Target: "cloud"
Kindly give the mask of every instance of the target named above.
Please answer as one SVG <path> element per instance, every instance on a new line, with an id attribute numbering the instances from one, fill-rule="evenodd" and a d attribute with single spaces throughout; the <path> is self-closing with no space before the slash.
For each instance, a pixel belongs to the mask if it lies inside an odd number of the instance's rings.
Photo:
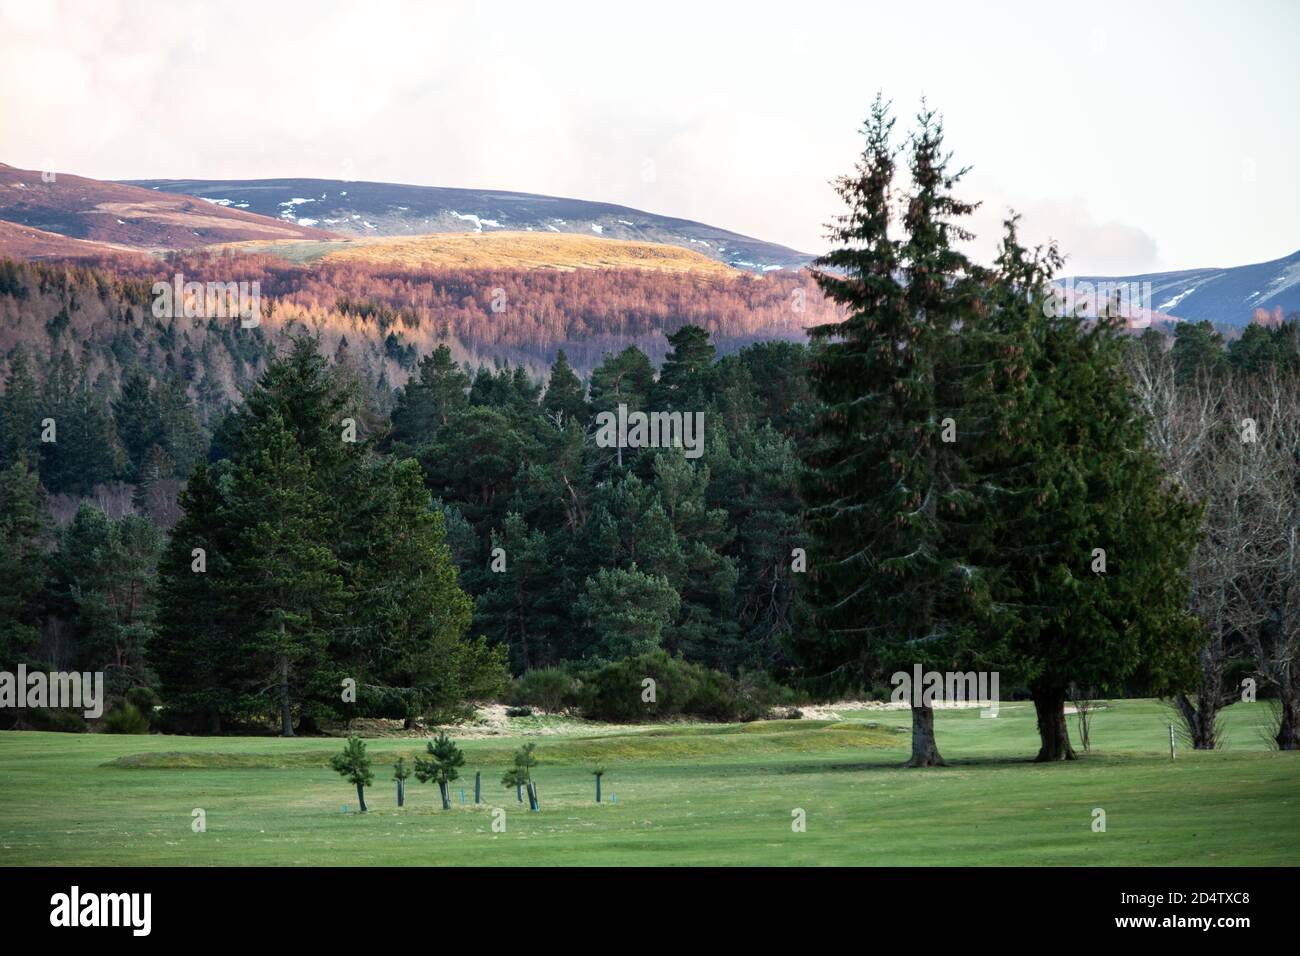
<path id="1" fill-rule="evenodd" d="M 1002 222 L 1010 208 L 1020 213 L 1019 236 L 1026 246 L 1045 245 L 1053 240 L 1066 260 L 1062 272 L 1066 275 L 1122 276 L 1162 270 L 1163 266 L 1156 240 L 1147 232 L 1137 226 L 1112 219 L 1099 221 L 1085 201 L 1078 198 L 1059 200 L 1039 198 L 1025 199 L 1000 195 L 994 200 L 986 201 L 975 216 L 974 230 L 978 238 L 972 245 L 971 254 L 982 262 L 992 261 L 1002 234 Z"/>

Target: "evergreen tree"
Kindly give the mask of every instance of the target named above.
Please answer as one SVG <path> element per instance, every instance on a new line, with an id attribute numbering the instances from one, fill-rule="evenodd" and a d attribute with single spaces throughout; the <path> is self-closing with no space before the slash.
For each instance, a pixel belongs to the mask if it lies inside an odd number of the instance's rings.
<path id="1" fill-rule="evenodd" d="M 397 804 L 399 808 L 404 806 L 404 794 L 405 782 L 411 774 L 411 770 L 406 766 L 405 757 L 399 757 L 394 767 L 394 773 L 393 778 L 397 784 Z"/>
<path id="2" fill-rule="evenodd" d="M 20 342 L 10 354 L 10 366 L 3 393 L 0 397 L 0 466 L 9 466 L 24 457 L 31 469 L 36 469 L 39 461 L 41 413 L 39 393 L 26 348 Z"/>
<path id="3" fill-rule="evenodd" d="M 343 751 L 331 757 L 330 762 L 332 768 L 356 786 L 360 810 L 363 814 L 367 811 L 364 794 L 364 788 L 373 782 L 373 776 L 364 741 L 356 736 L 350 736 Z"/>
<path id="4" fill-rule="evenodd" d="M 634 564 L 628 569 L 602 569 L 588 579 L 578 605 L 579 612 L 594 635 L 593 649 L 598 658 L 613 661 L 649 652 L 660 646 L 664 632 L 679 612 L 680 598 L 667 579 L 643 573 Z"/>
<path id="5" fill-rule="evenodd" d="M 1071 683 L 1119 693 L 1130 680 L 1159 695 L 1174 691 L 1192 678 L 1199 634 L 1188 610 L 1187 564 L 1198 535 L 1199 510 L 1173 491 L 1145 440 L 1147 428 L 1123 364 L 1126 342 L 1113 319 L 1093 322 L 1043 309 L 1043 290 L 1059 260 L 1053 252 L 1033 258 L 1019 245 L 1011 222 L 998 265 L 1001 286 L 996 313 L 1019 346 L 1014 360 L 1024 371 L 1023 394 L 1000 439 L 982 443 L 983 450 L 1010 479 L 990 513 L 989 561 L 1001 565 L 992 596 L 1002 611 L 995 620 L 1020 677 L 1032 690 L 1040 735 L 1039 762 L 1074 758 L 1063 709 Z"/>
<path id="6" fill-rule="evenodd" d="M 715 349 L 706 330 L 689 323 L 667 337 L 671 349 L 665 357 L 654 392 L 655 407 L 663 410 L 703 411 L 711 390 Z"/>
<path id="7" fill-rule="evenodd" d="M 392 416 L 392 436 L 394 440 L 416 445 L 432 440 L 437 431 L 448 424 L 452 415 L 467 405 L 466 391 L 470 384 L 468 376 L 453 360 L 450 349 L 445 345 L 441 345 L 420 361 L 416 373 L 399 394 Z"/>
<path id="8" fill-rule="evenodd" d="M 565 352 L 561 349 L 551 367 L 546 391 L 541 403 L 542 412 L 561 427 L 570 422 L 585 424 L 588 418 L 588 408 L 585 396 L 585 387 L 569 365 Z"/>
<path id="9" fill-rule="evenodd" d="M 207 466 L 199 465 L 180 496 L 181 517 L 173 529 L 159 568 L 159 638 L 151 649 L 150 658 L 157 672 L 168 715 L 177 729 L 220 734 L 224 724 L 242 718 L 247 712 L 235 691 L 239 671 L 245 661 L 242 629 L 228 626 L 223 607 L 223 583 L 229 580 L 229 558 L 234 544 L 221 518 L 222 498 Z"/>
<path id="10" fill-rule="evenodd" d="M 818 283 L 827 296 L 847 310 L 845 320 L 813 327 L 812 388 L 821 405 L 804 453 L 806 520 L 812 538 L 806 596 L 811 610 L 808 633 L 798 635 L 792 647 L 812 676 L 825 686 L 850 686 L 875 671 L 947 670 L 973 653 L 975 603 L 984 587 L 982 570 L 968 564 L 964 535 L 972 488 L 978 485 L 956 443 L 947 442 L 945 432 L 966 416 L 967 369 L 962 330 L 979 324 L 982 278 L 952 243 L 969 237 L 959 223 L 974 208 L 951 193 L 962 173 L 949 170 L 941 126 L 930 111 L 921 112 L 910 148 L 910 191 L 900 241 L 890 236 L 895 160 L 888 109 L 878 96 L 864 130 L 867 143 L 855 175 L 840 179 L 839 190 L 850 209 L 831 230 L 839 246 L 819 261 Z M 943 763 L 934 741 L 932 708 L 914 698 L 911 767 Z"/>
<path id="11" fill-rule="evenodd" d="M 70 525 L 60 535 L 58 550 L 53 559 L 52 596 L 76 641 L 78 663 L 87 669 L 106 671 L 109 687 L 119 693 L 135 687 L 153 683 L 146 654 L 155 632 L 156 565 L 162 548 L 161 532 L 148 521 L 132 514 L 115 521 L 93 506 L 83 502 Z"/>
<path id="12" fill-rule="evenodd" d="M 47 562 L 44 545 L 49 523 L 44 493 L 36 473 L 29 470 L 24 459 L 20 458 L 0 471 L 0 660 L 7 669 L 21 663 L 30 662 L 40 638 L 41 598 L 45 580 Z"/>
<path id="13" fill-rule="evenodd" d="M 420 782 L 435 781 L 439 787 L 443 810 L 451 810 L 449 784 L 459 777 L 459 767 L 464 766 L 465 756 L 461 749 L 443 732 L 436 740 L 427 742 L 427 752 L 431 758 L 428 762 L 418 757 L 415 761 L 415 775 Z"/>
<path id="14" fill-rule="evenodd" d="M 164 442 L 161 412 L 148 375 L 140 366 L 131 366 L 124 375 L 119 396 L 113 403 L 112 412 L 118 436 L 125 451 L 128 463 L 128 477 L 134 480 L 138 477 L 146 455 L 149 449 Z"/>
<path id="15" fill-rule="evenodd" d="M 244 693 L 257 696 L 273 691 L 279 706 L 282 736 L 294 736 L 293 715 L 322 674 L 329 629 L 345 595 L 336 557 L 329 547 L 331 510 L 313 474 L 313 463 L 275 409 L 263 421 L 247 424 L 242 434 L 242 455 L 233 463 L 219 518 L 229 532 L 232 547 L 224 587 L 224 611 L 246 628 L 244 648 L 249 666 Z M 314 423 L 300 422 L 307 430 L 315 427 Z"/>

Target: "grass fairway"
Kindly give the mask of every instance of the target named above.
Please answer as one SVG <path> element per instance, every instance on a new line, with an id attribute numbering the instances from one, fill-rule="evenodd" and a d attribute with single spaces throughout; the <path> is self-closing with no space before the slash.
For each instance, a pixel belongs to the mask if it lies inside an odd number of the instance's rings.
<path id="1" fill-rule="evenodd" d="M 530 813 L 499 782 L 516 738 L 466 739 L 466 777 L 453 788 L 453 811 L 438 810 L 437 787 L 408 781 L 407 806 L 397 810 L 390 762 L 421 751 L 422 740 L 368 740 L 376 775 L 366 816 L 355 813 L 355 792 L 325 761 L 342 743 L 334 739 L 140 737 L 27 733 L 0 733 L 0 863 L 11 865 L 480 864 L 1300 865 L 1300 753 L 1271 753 L 1265 743 L 1266 704 L 1238 704 L 1224 714 L 1226 749 L 1208 754 L 1181 749 L 1172 765 L 1167 754 L 1168 711 L 1154 701 L 1118 701 L 1093 718 L 1093 753 L 1078 762 L 1041 767 L 1028 761 L 1037 745 L 1031 704 L 1004 704 L 997 720 L 981 719 L 976 711 L 939 711 L 935 728 L 948 768 L 920 771 L 899 769 L 909 750 L 906 711 L 847 713 L 845 721 L 795 721 L 734 725 L 683 725 L 612 732 L 537 736 L 540 813 Z M 605 803 L 596 806 L 591 769 L 598 761 L 606 766 Z M 473 806 L 473 771 L 483 771 L 484 806 Z M 493 833 L 491 806 L 506 809 L 506 833 Z M 192 809 L 206 810 L 207 833 L 191 832 Z M 1106 833 L 1092 832 L 1093 808 L 1106 810 Z M 793 809 L 806 811 L 806 833 L 791 832 Z"/>

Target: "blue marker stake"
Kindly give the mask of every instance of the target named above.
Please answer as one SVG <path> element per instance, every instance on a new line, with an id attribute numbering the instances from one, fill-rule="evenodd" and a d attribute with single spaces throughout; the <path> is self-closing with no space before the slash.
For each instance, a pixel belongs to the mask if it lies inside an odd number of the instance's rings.
<path id="1" fill-rule="evenodd" d="M 463 805 L 465 801 L 465 792 L 463 786 L 460 790 L 460 801 Z"/>
<path id="2" fill-rule="evenodd" d="M 616 793 L 611 793 L 611 802 L 616 803 L 617 803 L 617 798 Z"/>
<path id="3" fill-rule="evenodd" d="M 345 815 L 349 812 L 349 808 L 348 804 L 344 804 L 343 806 L 342 804 L 342 811 Z"/>

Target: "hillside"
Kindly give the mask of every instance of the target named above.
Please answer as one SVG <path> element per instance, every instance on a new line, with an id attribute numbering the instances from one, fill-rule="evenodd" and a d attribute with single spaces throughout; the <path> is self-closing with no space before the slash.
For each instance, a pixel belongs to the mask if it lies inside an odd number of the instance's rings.
<path id="1" fill-rule="evenodd" d="M 331 233 L 237 209 L 230 209 L 166 192 L 61 173 L 47 174 L 0 164 L 0 219 L 16 225 L 71 238 L 142 250 L 188 249 L 218 243 L 256 239 L 329 238 Z M 33 235 L 25 245 L 22 235 L 8 231 L 7 254 L 24 257 L 50 254 L 48 237 Z M 70 255 L 95 253 L 74 245 L 65 247 Z"/>
<path id="2" fill-rule="evenodd" d="M 490 233 L 447 233 L 418 236 L 315 241 L 247 242 L 229 245 L 235 251 L 276 255 L 294 262 L 359 262 L 425 269 L 554 269 L 568 271 L 580 269 L 635 269 L 719 277 L 736 277 L 736 270 L 700 253 L 673 246 L 576 235 L 503 231 Z"/>
<path id="3" fill-rule="evenodd" d="M 383 183 L 293 178 L 257 180 L 132 180 L 131 185 L 162 192 L 199 197 L 224 210 L 245 210 L 304 227 L 319 227 L 352 236 L 398 236 L 445 232 L 521 231 L 592 236 L 681 246 L 731 266 L 756 272 L 797 269 L 809 263 L 813 256 L 696 221 L 664 216 L 614 204 L 509 191 L 462 189 Z"/>
<path id="4" fill-rule="evenodd" d="M 1300 250 L 1288 256 L 1269 262 L 1224 268 L 1207 268 L 1119 277 L 1075 276 L 1074 281 L 1152 283 L 1152 308 L 1185 321 L 1209 321 L 1220 324 L 1242 326 L 1266 315 L 1272 319 L 1289 317 L 1300 312 Z"/>
<path id="5" fill-rule="evenodd" d="M 47 259 L 80 258 L 90 256 L 110 256 L 123 252 L 136 252 L 128 247 L 102 242 L 73 238 L 33 227 L 0 220 L 0 256 L 16 259 Z"/>

